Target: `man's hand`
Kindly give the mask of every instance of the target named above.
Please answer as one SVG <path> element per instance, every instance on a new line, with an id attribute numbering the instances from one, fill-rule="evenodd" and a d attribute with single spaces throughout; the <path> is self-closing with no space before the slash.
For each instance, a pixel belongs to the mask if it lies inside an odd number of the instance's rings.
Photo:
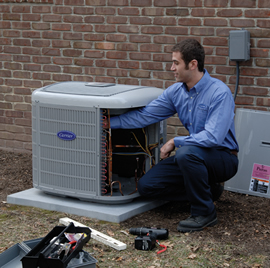
<path id="1" fill-rule="evenodd" d="M 163 159 L 164 159 L 170 156 L 171 152 L 175 149 L 174 139 L 172 139 L 170 140 L 164 144 L 160 150 L 160 158 Z"/>

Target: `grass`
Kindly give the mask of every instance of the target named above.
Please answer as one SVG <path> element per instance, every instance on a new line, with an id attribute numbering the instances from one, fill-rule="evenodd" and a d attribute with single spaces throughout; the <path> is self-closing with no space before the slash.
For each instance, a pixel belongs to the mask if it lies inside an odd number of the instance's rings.
<path id="1" fill-rule="evenodd" d="M 194 242 L 189 234 L 170 234 L 169 239 L 159 243 L 167 245 L 167 251 L 157 255 L 157 251 L 161 249 L 157 247 L 151 251 L 146 251 L 136 250 L 134 247 L 135 236 L 127 234 L 127 230 L 122 230 L 121 225 L 116 223 L 111 223 L 67 214 L 53 211 L 44 210 L 37 208 L 5 204 L 1 204 L 0 211 L 0 233 L 1 237 L 0 244 L 0 253 L 13 245 L 22 241 L 29 240 L 45 236 L 54 226 L 59 225 L 59 219 L 63 217 L 68 217 L 80 222 L 127 244 L 127 249 L 122 251 L 118 251 L 95 240 L 92 238 L 84 248 L 93 257 L 98 260 L 96 267 L 100 268 L 104 267 L 108 268 L 117 267 L 141 267 L 152 268 L 165 267 L 176 268 L 183 267 L 194 268 L 201 267 L 205 268 L 220 267 L 247 267 L 258 268 L 262 267 L 266 256 L 258 255 L 252 255 L 252 251 L 244 255 L 234 255 L 236 249 L 234 245 L 228 244 L 217 243 L 210 240 L 204 241 L 201 237 Z"/>

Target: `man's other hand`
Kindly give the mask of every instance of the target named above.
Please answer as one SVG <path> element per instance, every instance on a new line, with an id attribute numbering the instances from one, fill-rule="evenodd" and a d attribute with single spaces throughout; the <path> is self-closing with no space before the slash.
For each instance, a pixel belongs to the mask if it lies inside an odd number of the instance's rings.
<path id="1" fill-rule="evenodd" d="M 164 144 L 160 150 L 160 158 L 163 159 L 164 159 L 170 156 L 171 152 L 175 149 L 174 139 L 172 139 L 170 140 Z"/>

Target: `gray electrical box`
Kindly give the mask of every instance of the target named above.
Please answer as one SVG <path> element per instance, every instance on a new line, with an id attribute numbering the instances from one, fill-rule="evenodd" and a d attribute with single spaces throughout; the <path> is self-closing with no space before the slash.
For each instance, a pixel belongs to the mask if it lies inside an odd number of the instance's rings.
<path id="1" fill-rule="evenodd" d="M 232 30 L 234 31 L 230 31 L 229 38 L 229 56 L 230 60 L 235 61 L 246 61 L 250 59 L 250 32 L 246 30 Z"/>
<path id="2" fill-rule="evenodd" d="M 239 155 L 238 153 L 239 161 L 238 172 L 234 177 L 225 183 L 225 189 L 231 191 L 252 195 L 270 198 L 269 182 L 270 176 L 270 112 L 253 110 L 241 108 L 236 110 L 235 125 L 236 135 L 239 145 Z"/>

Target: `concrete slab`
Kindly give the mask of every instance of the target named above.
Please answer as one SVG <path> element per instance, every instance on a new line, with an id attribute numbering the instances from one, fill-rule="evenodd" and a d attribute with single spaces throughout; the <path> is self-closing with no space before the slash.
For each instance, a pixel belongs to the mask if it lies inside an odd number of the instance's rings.
<path id="1" fill-rule="evenodd" d="M 140 198 L 138 198 L 126 204 L 115 204 L 113 205 L 96 203 L 78 200 L 76 199 L 64 197 L 50 195 L 45 193 L 44 192 L 34 188 L 12 194 L 7 196 L 7 202 L 11 204 L 36 207 L 48 210 L 63 212 L 75 215 L 88 217 L 106 221 L 110 222 L 114 222 L 118 223 L 126 220 L 136 215 L 152 209 L 157 207 L 166 203 L 166 201 L 158 200 L 147 200 Z"/>

